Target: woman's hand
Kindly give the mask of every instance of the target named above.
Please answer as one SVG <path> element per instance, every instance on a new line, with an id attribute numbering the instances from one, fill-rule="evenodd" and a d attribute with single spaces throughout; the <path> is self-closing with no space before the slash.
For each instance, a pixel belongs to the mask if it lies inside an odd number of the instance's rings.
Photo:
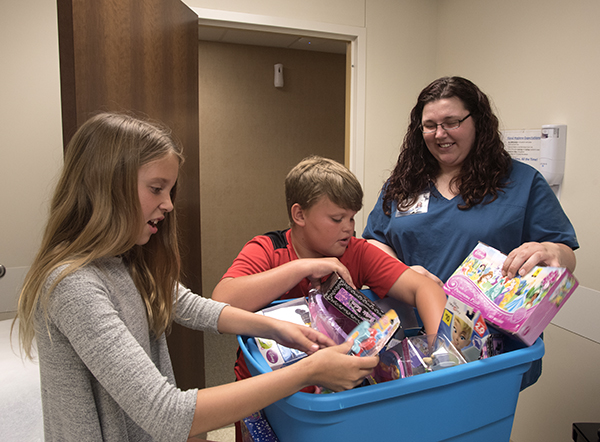
<path id="1" fill-rule="evenodd" d="M 527 242 L 510 252 L 502 267 L 502 275 L 511 278 L 517 275 L 523 276 L 529 272 L 537 265 L 557 267 L 565 267 L 573 273 L 576 263 L 575 255 L 572 249 L 564 244 L 547 242 Z"/>

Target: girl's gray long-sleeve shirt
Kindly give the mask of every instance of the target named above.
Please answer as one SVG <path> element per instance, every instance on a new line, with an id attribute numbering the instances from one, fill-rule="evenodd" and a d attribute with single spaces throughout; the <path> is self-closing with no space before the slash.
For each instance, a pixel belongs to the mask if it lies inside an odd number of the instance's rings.
<path id="1" fill-rule="evenodd" d="M 80 269 L 61 281 L 50 296 L 47 322 L 41 307 L 36 311 L 36 338 L 39 356 L 45 436 L 45 441 L 186 441 L 195 411 L 197 390 L 182 391 L 177 388 L 164 334 L 157 340 L 150 330 L 145 305 L 125 265 L 120 258 L 106 258 Z M 221 311 L 226 305 L 194 294 L 184 287 L 179 285 L 176 322 L 193 329 L 217 332 L 217 322 Z"/>

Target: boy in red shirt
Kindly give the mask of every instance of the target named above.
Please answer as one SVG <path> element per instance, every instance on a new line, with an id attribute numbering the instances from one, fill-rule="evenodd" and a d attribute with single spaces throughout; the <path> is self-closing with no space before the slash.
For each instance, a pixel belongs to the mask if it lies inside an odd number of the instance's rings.
<path id="1" fill-rule="evenodd" d="M 367 286 L 380 297 L 389 296 L 416 307 L 422 320 L 426 333 L 433 334 L 437 332 L 446 301 L 446 297 L 441 287 L 432 280 L 416 272 L 370 243 L 354 236 L 354 216 L 362 207 L 363 191 L 356 177 L 344 166 L 330 159 L 315 156 L 304 159 L 290 171 L 285 180 L 286 201 L 291 228 L 283 231 L 276 231 L 255 237 L 246 244 L 214 290 L 212 298 L 251 311 L 256 311 L 268 306 L 273 300 L 305 297 L 311 287 L 318 287 L 324 278 L 336 271 L 347 283 L 358 289 Z M 250 377 L 243 356 L 239 355 L 235 370 L 237 380 Z"/>

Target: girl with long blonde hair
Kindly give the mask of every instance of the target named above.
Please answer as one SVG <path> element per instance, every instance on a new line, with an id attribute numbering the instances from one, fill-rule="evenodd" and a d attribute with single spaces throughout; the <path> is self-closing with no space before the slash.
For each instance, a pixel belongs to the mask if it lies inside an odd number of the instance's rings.
<path id="1" fill-rule="evenodd" d="M 179 169 L 183 161 L 182 149 L 165 127 L 125 114 L 101 113 L 84 123 L 67 146 L 63 171 L 56 187 L 40 249 L 25 280 L 14 325 L 18 323 L 21 346 L 28 357 L 33 358 L 37 350 L 39 360 L 46 441 L 125 441 L 182 441 L 238 420 L 306 386 L 317 384 L 335 390 L 351 388 L 359 383 L 377 363 L 377 358 L 356 358 L 346 355 L 349 345 L 333 346 L 333 341 L 311 329 L 253 314 L 194 294 L 181 284 L 175 203 Z M 194 329 L 266 337 L 307 352 L 310 356 L 289 367 L 241 382 L 200 390 L 181 391 L 176 386 L 165 337 L 173 321 Z"/>

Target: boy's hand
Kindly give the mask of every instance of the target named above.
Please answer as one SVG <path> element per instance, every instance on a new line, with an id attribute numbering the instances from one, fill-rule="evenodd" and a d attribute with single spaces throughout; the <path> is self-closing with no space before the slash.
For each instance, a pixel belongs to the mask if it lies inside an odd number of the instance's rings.
<path id="1" fill-rule="evenodd" d="M 349 284 L 354 288 L 356 288 L 352 280 L 350 273 L 346 267 L 340 262 L 338 258 L 332 257 L 325 258 L 307 258 L 299 260 L 303 264 L 308 266 L 306 274 L 313 288 L 318 289 L 321 287 L 321 280 L 335 272 Z"/>
<path id="2" fill-rule="evenodd" d="M 270 337 L 280 344 L 290 348 L 294 348 L 302 351 L 310 355 L 315 353 L 318 349 L 336 345 L 334 341 L 325 335 L 307 326 L 300 325 L 285 321 L 281 321 L 277 320 L 276 324 L 273 330 L 273 335 Z"/>
<path id="3" fill-rule="evenodd" d="M 379 361 L 378 356 L 364 357 L 351 356 L 347 354 L 352 347 L 353 339 L 338 345 L 320 350 L 311 356 L 300 361 L 294 364 L 310 375 L 310 384 L 315 385 L 319 385 L 333 391 L 341 391 L 350 389 L 360 384 L 366 376 L 370 374 L 377 365 Z"/>

